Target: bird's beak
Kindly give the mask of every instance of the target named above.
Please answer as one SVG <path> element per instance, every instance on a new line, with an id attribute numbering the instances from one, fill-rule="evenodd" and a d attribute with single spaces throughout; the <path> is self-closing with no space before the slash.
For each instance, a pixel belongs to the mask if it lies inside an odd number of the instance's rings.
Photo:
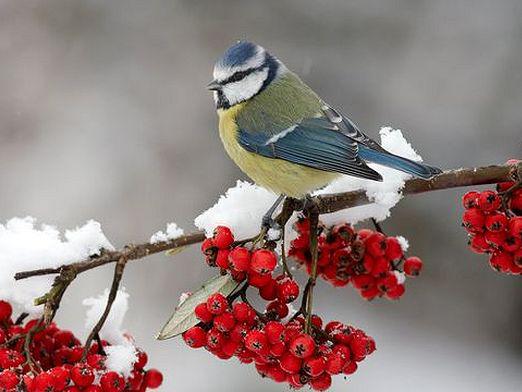
<path id="1" fill-rule="evenodd" d="M 212 80 L 208 85 L 207 83 L 207 89 L 212 91 L 216 91 L 221 89 L 222 87 L 220 83 L 216 80 Z"/>

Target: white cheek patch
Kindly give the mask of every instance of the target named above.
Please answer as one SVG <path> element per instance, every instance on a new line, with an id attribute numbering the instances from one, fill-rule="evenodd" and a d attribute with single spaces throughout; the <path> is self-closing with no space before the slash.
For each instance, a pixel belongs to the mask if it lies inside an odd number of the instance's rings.
<path id="1" fill-rule="evenodd" d="M 230 105 L 233 105 L 249 99 L 258 93 L 268 76 L 268 68 L 266 68 L 254 72 L 237 82 L 229 83 L 224 86 L 222 90 Z"/>

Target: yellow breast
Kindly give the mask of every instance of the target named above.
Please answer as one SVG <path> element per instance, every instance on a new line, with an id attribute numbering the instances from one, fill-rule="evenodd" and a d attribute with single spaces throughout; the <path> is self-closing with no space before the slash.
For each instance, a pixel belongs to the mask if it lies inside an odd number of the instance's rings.
<path id="1" fill-rule="evenodd" d="M 326 185 L 340 175 L 338 174 L 315 169 L 278 159 L 267 158 L 257 154 L 246 151 L 238 142 L 237 137 L 238 129 L 235 119 L 237 114 L 246 103 L 242 103 L 234 106 L 228 110 L 218 109 L 219 123 L 219 130 L 220 136 L 226 151 L 233 161 L 238 165 L 240 169 L 256 183 L 261 186 L 269 189 L 278 194 L 282 194 L 296 198 L 300 198 L 309 193 Z"/>

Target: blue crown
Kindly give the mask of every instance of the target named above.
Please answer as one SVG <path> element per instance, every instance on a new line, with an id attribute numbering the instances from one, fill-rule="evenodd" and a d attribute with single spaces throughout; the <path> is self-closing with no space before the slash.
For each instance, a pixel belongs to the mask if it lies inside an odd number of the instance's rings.
<path id="1" fill-rule="evenodd" d="M 254 56 L 257 52 L 260 47 L 253 43 L 246 41 L 239 41 L 239 42 L 227 49 L 217 63 L 218 66 L 227 67 L 231 67 L 240 66 L 244 64 Z"/>

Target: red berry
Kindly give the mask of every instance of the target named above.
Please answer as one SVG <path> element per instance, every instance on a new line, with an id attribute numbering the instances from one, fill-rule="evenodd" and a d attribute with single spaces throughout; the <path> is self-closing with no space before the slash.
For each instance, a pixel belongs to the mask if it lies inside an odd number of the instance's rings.
<path id="1" fill-rule="evenodd" d="M 289 310 L 288 306 L 284 303 L 280 301 L 276 300 L 269 303 L 266 308 L 267 312 L 277 316 L 277 318 L 281 319 L 287 316 L 289 312 Z"/>
<path id="2" fill-rule="evenodd" d="M 465 228 L 471 233 L 478 233 L 483 231 L 485 222 L 485 217 L 482 211 L 477 208 L 473 208 L 465 211 L 462 217 L 462 223 Z"/>
<path id="3" fill-rule="evenodd" d="M 478 233 L 471 237 L 470 243 L 470 247 L 474 252 L 479 253 L 485 253 L 490 252 L 491 248 L 486 239 L 484 235 L 480 233 Z"/>
<path id="4" fill-rule="evenodd" d="M 103 391 L 104 392 L 120 392 L 124 390 L 125 386 L 125 382 L 124 378 L 117 373 L 113 371 L 109 371 L 101 376 L 100 381 L 100 385 Z"/>
<path id="5" fill-rule="evenodd" d="M 78 340 L 71 331 L 65 330 L 59 330 L 61 331 L 56 332 L 53 337 L 54 338 L 57 345 L 56 347 L 73 347 L 79 344 Z"/>
<path id="6" fill-rule="evenodd" d="M 273 321 L 269 321 L 266 325 L 264 329 L 268 340 L 271 344 L 275 344 L 280 343 L 285 341 L 285 326 L 281 322 Z"/>
<path id="7" fill-rule="evenodd" d="M 140 350 L 138 350 L 136 363 L 135 361 L 134 365 L 134 369 L 139 370 L 143 369 L 146 365 L 148 361 L 148 356 L 144 351 Z"/>
<path id="8" fill-rule="evenodd" d="M 263 299 L 267 301 L 271 301 L 277 298 L 277 284 L 275 279 L 270 279 L 269 283 L 268 283 L 259 289 L 259 294 Z"/>
<path id="9" fill-rule="evenodd" d="M 519 249 L 518 251 L 513 254 L 513 260 L 514 264 L 518 266 L 518 267 L 522 267 L 522 249 Z"/>
<path id="10" fill-rule="evenodd" d="M 467 209 L 477 207 L 478 199 L 480 193 L 476 191 L 470 191 L 463 195 L 462 200 L 463 207 Z"/>
<path id="11" fill-rule="evenodd" d="M 269 344 L 265 333 L 261 331 L 257 330 L 253 330 L 248 333 L 245 338 L 245 347 L 251 351 L 258 354 L 264 353 L 268 351 Z"/>
<path id="12" fill-rule="evenodd" d="M 508 224 L 508 219 L 504 213 L 493 213 L 495 214 L 488 215 L 485 220 L 485 225 L 487 229 L 488 230 L 494 232 L 504 231 L 507 228 Z"/>
<path id="13" fill-rule="evenodd" d="M 91 354 L 87 356 L 87 364 L 96 370 L 100 370 L 104 368 L 105 366 L 105 357 L 99 354 Z"/>
<path id="14" fill-rule="evenodd" d="M 48 391 L 52 392 L 56 390 L 54 387 L 54 382 L 53 378 L 50 374 L 46 372 L 42 372 L 37 375 L 34 379 L 32 385 L 33 390 L 36 391 L 43 391 L 47 392 Z"/>
<path id="15" fill-rule="evenodd" d="M 485 239 L 487 243 L 496 248 L 498 248 L 502 247 L 506 240 L 507 236 L 506 232 L 496 232 L 486 231 L 485 234 Z"/>
<path id="16" fill-rule="evenodd" d="M 372 268 L 371 273 L 374 277 L 378 277 L 383 275 L 390 270 L 390 262 L 387 258 L 383 257 L 375 257 L 374 259 L 374 263 Z"/>
<path id="17" fill-rule="evenodd" d="M 512 193 L 511 198 L 509 205 L 512 210 L 516 210 L 518 212 L 522 212 L 522 189 L 518 189 Z"/>
<path id="18" fill-rule="evenodd" d="M 18 375 L 13 371 L 8 369 L 3 371 L 0 374 L 0 390 L 4 390 L 8 391 L 14 389 L 18 384 L 20 380 Z"/>
<path id="19" fill-rule="evenodd" d="M 148 388 L 155 389 L 162 385 L 163 380 L 163 376 L 161 372 L 156 369 L 150 369 L 146 372 L 145 377 L 145 383 Z"/>
<path id="20" fill-rule="evenodd" d="M 213 238 L 207 238 L 202 242 L 201 246 L 201 250 L 203 254 L 207 255 L 207 256 L 212 254 L 214 251 L 215 245 L 212 239 Z"/>
<path id="21" fill-rule="evenodd" d="M 387 259 L 391 261 L 395 261 L 400 259 L 404 256 L 402 247 L 399 241 L 396 237 L 388 237 L 386 240 L 386 253 L 385 255 Z"/>
<path id="22" fill-rule="evenodd" d="M 381 257 L 385 255 L 387 247 L 386 236 L 383 234 L 378 232 L 374 232 L 365 240 L 366 249 L 372 256 L 377 257 Z"/>
<path id="23" fill-rule="evenodd" d="M 394 289 L 395 287 L 398 283 L 397 277 L 394 272 L 389 271 L 386 276 L 382 278 L 377 281 L 377 288 L 382 292 L 386 292 Z"/>
<path id="24" fill-rule="evenodd" d="M 484 211 L 490 212 L 498 209 L 501 205 L 501 199 L 499 195 L 495 191 L 489 190 L 481 192 L 477 199 L 477 204 L 480 209 Z"/>
<path id="25" fill-rule="evenodd" d="M 321 356 L 315 356 L 309 358 L 305 360 L 303 364 L 303 371 L 313 378 L 317 377 L 325 371 L 326 367 L 326 360 Z"/>
<path id="26" fill-rule="evenodd" d="M 237 271 L 245 272 L 249 270 L 251 257 L 250 251 L 244 247 L 236 247 L 230 252 L 229 257 L 229 266 Z"/>
<path id="27" fill-rule="evenodd" d="M 285 343 L 281 342 L 273 344 L 270 347 L 270 354 L 273 356 L 278 358 L 282 356 L 286 351 L 286 347 Z"/>
<path id="28" fill-rule="evenodd" d="M 7 369 L 17 367 L 25 362 L 24 356 L 19 352 L 14 350 L 6 349 L 0 349 L 0 368 Z"/>
<path id="29" fill-rule="evenodd" d="M 251 306 L 246 303 L 242 302 L 236 302 L 233 306 L 233 313 L 236 320 L 241 323 L 248 323 L 248 324 L 252 323 L 255 319 L 256 315 L 254 311 Z"/>
<path id="30" fill-rule="evenodd" d="M 2 300 L 0 300 L 0 321 L 5 322 L 9 320 L 11 318 L 13 309 L 10 303 Z"/>
<path id="31" fill-rule="evenodd" d="M 491 255 L 489 262 L 491 267 L 499 272 L 509 273 L 514 263 L 514 259 L 513 254 L 506 252 L 497 252 Z"/>
<path id="32" fill-rule="evenodd" d="M 282 382 L 286 381 L 287 377 L 287 376 L 286 372 L 276 365 L 275 365 L 268 367 L 268 371 L 267 373 L 268 377 L 272 379 L 273 381 L 281 383 Z"/>
<path id="33" fill-rule="evenodd" d="M 407 258 L 404 263 L 404 272 L 409 276 L 417 276 L 419 275 L 422 268 L 423 264 L 421 259 L 415 256 L 412 256 Z"/>
<path id="34" fill-rule="evenodd" d="M 66 392 L 81 392 L 82 390 L 79 389 L 78 387 L 74 386 L 70 386 L 66 387 L 63 391 Z M 83 392 L 84 391 L 85 391 L 84 389 Z"/>
<path id="35" fill-rule="evenodd" d="M 254 252 L 252 256 L 250 268 L 254 271 L 262 275 L 266 275 L 271 273 L 275 268 L 277 264 L 277 258 L 276 254 L 272 251 L 265 249 L 259 249 Z"/>
<path id="36" fill-rule="evenodd" d="M 261 288 L 270 283 L 272 279 L 272 277 L 268 274 L 263 275 L 256 272 L 252 270 L 248 270 L 248 282 L 251 286 L 259 288 Z"/>
<path id="37" fill-rule="evenodd" d="M 241 347 L 241 343 L 238 341 L 232 339 L 228 339 L 223 343 L 221 348 L 224 354 L 231 357 L 234 356 Z"/>
<path id="38" fill-rule="evenodd" d="M 280 365 L 282 369 L 286 372 L 290 374 L 294 374 L 298 373 L 301 368 L 302 363 L 302 359 L 299 358 L 293 355 L 289 352 L 285 353 L 280 359 Z"/>
<path id="39" fill-rule="evenodd" d="M 244 324 L 236 324 L 236 325 L 230 334 L 230 339 L 236 342 L 244 342 L 244 338 L 245 338 L 250 329 L 247 324 L 242 323 Z"/>
<path id="40" fill-rule="evenodd" d="M 100 386 L 96 385 L 92 385 L 90 386 L 89 386 L 84 389 L 83 388 L 83 392 L 103 392 L 102 388 Z"/>
<path id="41" fill-rule="evenodd" d="M 71 369 L 70 376 L 75 385 L 82 387 L 90 386 L 93 382 L 95 377 L 93 370 L 86 364 L 78 363 Z"/>
<path id="42" fill-rule="evenodd" d="M 212 321 L 214 317 L 214 316 L 208 309 L 207 304 L 206 302 L 198 304 L 195 308 L 194 312 L 197 318 L 204 323 L 208 323 Z"/>
<path id="43" fill-rule="evenodd" d="M 343 370 L 343 373 L 347 375 L 349 375 L 353 374 L 357 370 L 358 366 L 356 362 L 354 361 L 350 361 L 348 362 L 347 362 Z"/>
<path id="44" fill-rule="evenodd" d="M 277 282 L 277 296 L 280 301 L 286 303 L 290 303 L 294 301 L 299 295 L 299 286 L 296 281 L 289 278 L 285 278 Z"/>
<path id="45" fill-rule="evenodd" d="M 522 246 L 522 240 L 521 238 L 510 235 L 508 235 L 505 239 L 504 243 L 501 245 L 502 249 L 508 252 L 515 252 L 519 250 Z"/>
<path id="46" fill-rule="evenodd" d="M 211 349 L 217 350 L 217 349 L 221 348 L 225 340 L 225 338 L 222 332 L 215 328 L 212 328 L 207 332 L 206 337 L 206 345 Z"/>
<path id="47" fill-rule="evenodd" d="M 198 348 L 203 347 L 206 343 L 207 338 L 207 334 L 204 329 L 198 326 L 194 326 L 188 330 L 183 333 L 183 339 L 188 346 L 192 348 Z"/>
<path id="48" fill-rule="evenodd" d="M 216 293 L 209 296 L 206 303 L 207 305 L 207 310 L 214 315 L 218 315 L 226 311 L 228 307 L 228 302 L 226 298 L 220 293 Z"/>
<path id="49" fill-rule="evenodd" d="M 374 277 L 370 275 L 365 274 L 363 275 L 357 275 L 352 278 L 352 283 L 355 288 L 360 290 L 363 289 L 367 289 L 372 286 L 373 286 L 375 282 L 375 278 Z"/>
<path id="50" fill-rule="evenodd" d="M 405 286 L 403 284 L 399 284 L 392 289 L 391 289 L 386 292 L 386 296 L 390 299 L 394 300 L 398 299 L 404 294 L 405 290 Z"/>
<path id="51" fill-rule="evenodd" d="M 214 318 L 214 327 L 218 329 L 219 331 L 224 332 L 228 332 L 230 331 L 234 328 L 236 321 L 232 312 L 231 311 L 227 311 L 219 315 Z"/>
<path id="52" fill-rule="evenodd" d="M 514 217 L 510 219 L 509 225 L 509 229 L 510 233 L 514 236 L 522 239 L 522 216 L 517 216 L 519 217 Z"/>
<path id="53" fill-rule="evenodd" d="M 229 267 L 229 258 L 230 250 L 226 249 L 219 249 L 217 253 L 215 258 L 215 262 L 216 266 L 222 269 L 228 269 Z"/>
<path id="54" fill-rule="evenodd" d="M 50 374 L 53 380 L 53 386 L 56 388 L 54 389 L 60 391 L 63 390 L 69 384 L 70 380 L 70 371 L 66 368 L 62 366 L 58 367 L 56 367 L 49 370 L 49 374 Z"/>
<path id="55" fill-rule="evenodd" d="M 376 285 L 365 289 L 361 290 L 360 295 L 365 299 L 369 301 L 370 301 L 378 297 L 382 294 L 378 287 Z M 391 289 L 387 291 L 392 293 L 393 289 L 392 289 Z"/>
<path id="56" fill-rule="evenodd" d="M 213 241 L 215 245 L 216 246 L 220 249 L 227 249 L 234 241 L 234 237 L 231 231 L 228 227 L 222 226 L 217 226 L 214 231 Z"/>
<path id="57" fill-rule="evenodd" d="M 316 391 L 325 391 L 330 388 L 332 382 L 330 374 L 326 373 L 323 373 L 323 374 L 316 378 L 311 380 L 310 383 L 311 388 Z"/>
<path id="58" fill-rule="evenodd" d="M 297 357 L 305 359 L 313 355 L 315 348 L 315 344 L 314 340 L 310 335 L 306 334 L 300 334 L 292 340 L 289 349 L 291 353 Z"/>
<path id="59" fill-rule="evenodd" d="M 343 370 L 347 360 L 341 353 L 337 352 L 332 352 L 332 353 L 328 355 L 326 362 L 325 369 L 325 371 L 332 375 L 340 374 Z"/>

